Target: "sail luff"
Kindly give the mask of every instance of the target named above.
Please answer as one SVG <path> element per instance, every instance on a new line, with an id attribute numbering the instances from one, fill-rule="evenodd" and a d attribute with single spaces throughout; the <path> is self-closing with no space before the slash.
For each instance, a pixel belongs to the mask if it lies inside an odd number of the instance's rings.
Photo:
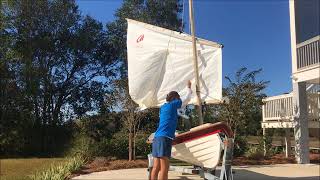
<path id="1" fill-rule="evenodd" d="M 193 4 L 192 0 L 189 0 L 189 15 L 191 27 L 192 44 L 193 52 L 193 60 L 194 68 L 196 83 L 196 91 L 198 107 L 199 123 L 199 125 L 203 124 L 202 107 L 202 102 L 200 96 L 200 89 L 199 76 L 199 72 L 197 56 L 196 42 L 195 33 L 194 21 L 193 10 Z"/>

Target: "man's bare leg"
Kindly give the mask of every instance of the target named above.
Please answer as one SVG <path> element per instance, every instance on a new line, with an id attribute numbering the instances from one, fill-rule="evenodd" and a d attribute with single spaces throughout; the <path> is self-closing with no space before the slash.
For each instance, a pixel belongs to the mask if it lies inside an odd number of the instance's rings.
<path id="1" fill-rule="evenodd" d="M 169 158 L 167 157 L 161 157 L 160 160 L 160 170 L 158 178 L 159 176 L 159 180 L 168 180 L 168 176 L 169 164 Z"/>
<path id="2" fill-rule="evenodd" d="M 153 159 L 153 165 L 151 173 L 151 180 L 157 180 L 158 178 L 158 176 L 160 168 L 160 159 L 155 157 Z"/>

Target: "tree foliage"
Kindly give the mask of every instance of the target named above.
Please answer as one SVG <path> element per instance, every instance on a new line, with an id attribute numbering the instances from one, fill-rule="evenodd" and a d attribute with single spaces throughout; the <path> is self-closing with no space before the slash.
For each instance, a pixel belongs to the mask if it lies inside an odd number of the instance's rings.
<path id="1" fill-rule="evenodd" d="M 116 92 L 111 88 L 116 84 L 111 84 L 115 79 L 126 80 L 126 23 L 125 18 L 129 18 L 176 30 L 182 25 L 179 18 L 180 6 L 179 1 L 175 0 L 158 1 L 150 0 L 125 0 L 115 14 L 115 21 L 108 23 L 106 27 L 89 16 L 82 16 L 74 0 L 70 1 L 65 0 L 59 1 L 41 1 L 13 0 L 11 1 L 2 1 L 0 8 L 0 86 L 0 107 L 0 116 L 1 120 L 0 129 L 0 149 L 1 155 L 17 154 L 26 155 L 30 152 L 36 155 L 52 155 L 67 143 L 75 126 L 74 119 L 85 119 L 93 114 L 97 114 L 108 116 L 112 110 L 111 102 L 106 102 L 110 94 Z M 110 136 L 114 132 L 109 130 L 112 124 L 99 118 L 91 117 L 83 122 L 88 136 L 96 141 L 100 141 L 101 136 Z M 143 116 L 144 121 L 150 117 L 150 111 L 148 116 Z"/>
<path id="2" fill-rule="evenodd" d="M 41 146 L 37 151 L 48 152 L 58 142 L 64 142 L 57 138 L 60 126 L 64 125 L 69 120 L 86 115 L 89 111 L 97 111 L 104 102 L 104 95 L 108 90 L 109 82 L 116 73 L 116 64 L 113 47 L 109 43 L 107 34 L 100 23 L 88 16 L 81 16 L 77 6 L 74 1 L 32 1 L 22 0 L 24 1 L 8 1 L 1 6 L 1 17 L 0 36 L 1 42 L 0 57 L 1 79 L 1 93 L 1 140 L 6 141 L 4 137 L 24 135 L 23 142 L 19 142 L 20 146 L 33 142 Z M 26 128 L 35 129 L 39 133 L 34 135 L 37 140 L 32 139 L 33 135 L 25 134 Z M 105 82 L 99 81 L 100 77 L 106 77 Z"/>
<path id="3" fill-rule="evenodd" d="M 128 133 L 128 155 L 129 161 L 135 159 L 135 152 L 134 154 L 135 148 L 134 149 L 135 143 L 135 137 L 139 128 L 141 120 L 144 115 L 144 113 L 140 111 L 139 113 L 138 108 L 138 106 L 131 98 L 129 94 L 128 84 L 127 80 L 121 79 L 123 80 L 118 80 L 114 82 L 113 91 L 110 97 L 113 97 L 110 99 L 116 109 L 121 110 L 123 115 L 121 119 L 122 119 L 123 128 L 125 128 Z"/>
<path id="4" fill-rule="evenodd" d="M 260 69 L 248 72 L 248 68 L 240 68 L 236 73 L 233 79 L 227 76 L 225 77 L 228 82 L 228 86 L 223 89 L 223 96 L 227 97 L 228 101 L 219 106 L 214 107 L 215 111 L 215 118 L 221 121 L 225 121 L 229 124 L 236 135 L 249 135 L 247 134 L 257 135 L 258 131 L 260 129 L 261 118 L 262 120 L 261 114 L 262 98 L 267 97 L 262 91 L 267 87 L 268 81 L 257 81 L 257 75 L 263 71 Z"/>

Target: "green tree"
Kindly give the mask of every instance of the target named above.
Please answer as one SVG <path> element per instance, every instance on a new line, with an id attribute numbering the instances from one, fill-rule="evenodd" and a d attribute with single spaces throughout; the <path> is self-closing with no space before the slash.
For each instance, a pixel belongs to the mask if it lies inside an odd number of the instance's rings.
<path id="1" fill-rule="evenodd" d="M 261 117 L 261 113 L 262 99 L 267 96 L 263 92 L 269 82 L 270 81 L 256 81 L 256 76 L 263 71 L 261 69 L 247 72 L 247 68 L 240 68 L 236 73 L 233 81 L 230 77 L 226 77 L 230 85 L 224 89 L 224 95 L 229 98 L 229 103 L 223 105 L 225 113 L 221 113 L 222 119 L 224 119 L 229 123 L 233 130 L 235 134 L 244 135 L 262 128 L 260 127 Z"/>
<path id="2" fill-rule="evenodd" d="M 128 157 L 129 161 L 134 160 L 135 160 L 135 153 L 136 137 L 140 128 L 141 121 L 145 115 L 145 112 L 141 111 L 139 111 L 138 106 L 131 98 L 129 94 L 128 83 L 125 78 L 121 80 L 116 80 L 113 84 L 113 91 L 109 98 L 110 98 L 109 102 L 112 102 L 114 108 L 122 111 L 122 119 L 121 117 L 123 128 L 125 128 L 128 133 Z"/>
<path id="3" fill-rule="evenodd" d="M 0 3 L 0 64 L 0 155 L 6 155 L 12 153 L 16 153 L 21 152 L 21 144 L 23 144 L 21 131 L 27 128 L 26 123 L 23 123 L 22 118 L 26 116 L 27 120 L 31 113 L 25 112 L 25 106 L 20 100 L 24 98 L 19 91 L 19 87 L 15 79 L 15 67 L 11 65 L 16 61 L 12 58 L 17 54 L 10 48 L 10 45 L 12 38 L 6 30 L 8 27 L 6 23 L 4 23 L 8 21 L 8 18 L 3 10 L 4 3 Z"/>
<path id="4" fill-rule="evenodd" d="M 225 77 L 228 82 L 228 86 L 223 89 L 223 96 L 228 98 L 228 102 L 224 102 L 222 105 L 208 106 L 207 110 L 212 111 L 209 113 L 214 121 L 224 121 L 228 123 L 231 127 L 235 135 L 242 135 L 246 136 L 250 134 L 256 136 L 260 128 L 262 109 L 261 111 L 262 99 L 267 96 L 263 92 L 269 82 L 264 80 L 258 81 L 256 79 L 258 74 L 262 72 L 262 69 L 260 69 L 248 72 L 247 68 L 240 68 L 235 75 L 233 79 L 227 76 Z"/>
<path id="5" fill-rule="evenodd" d="M 66 138 L 58 139 L 61 128 L 69 120 L 86 115 L 90 111 L 98 111 L 104 101 L 104 94 L 108 92 L 107 86 L 116 72 L 116 51 L 108 39 L 107 33 L 103 28 L 102 24 L 88 16 L 81 16 L 75 1 L 64 0 L 60 1 L 43 1 L 13 0 L 1 5 L 1 21 L 0 28 L 1 47 L 0 51 L 1 69 L 5 69 L 1 75 L 1 86 L 6 87 L 1 94 L 2 103 L 11 111 L 24 113 L 20 120 L 17 116 L 12 118 L 18 123 L 31 125 L 30 134 L 24 135 L 27 144 L 33 141 L 35 145 L 40 144 L 40 149 L 34 150 L 35 154 L 39 150 L 43 152 L 55 151 L 55 147 Z M 2 113 L 1 124 L 15 124 Z M 13 127 L 10 132 L 18 131 L 19 127 Z M 102 83 L 101 77 L 106 77 Z M 33 136 L 38 140 L 32 140 Z M 14 107 L 19 109 L 14 111 Z M 18 133 L 24 134 L 20 130 Z M 11 94 L 5 93 L 10 91 Z M 9 101 L 15 102 L 10 104 Z"/>

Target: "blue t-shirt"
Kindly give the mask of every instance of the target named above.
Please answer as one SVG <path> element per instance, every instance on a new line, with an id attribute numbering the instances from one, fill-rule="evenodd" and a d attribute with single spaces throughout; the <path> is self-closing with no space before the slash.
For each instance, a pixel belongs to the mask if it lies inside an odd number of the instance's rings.
<path id="1" fill-rule="evenodd" d="M 177 124 L 177 109 L 181 108 L 182 102 L 180 99 L 176 99 L 172 101 L 164 104 L 160 107 L 160 119 L 159 126 L 156 132 L 155 133 L 155 137 L 159 137 L 162 136 L 174 139 L 175 135 L 175 132 Z"/>

